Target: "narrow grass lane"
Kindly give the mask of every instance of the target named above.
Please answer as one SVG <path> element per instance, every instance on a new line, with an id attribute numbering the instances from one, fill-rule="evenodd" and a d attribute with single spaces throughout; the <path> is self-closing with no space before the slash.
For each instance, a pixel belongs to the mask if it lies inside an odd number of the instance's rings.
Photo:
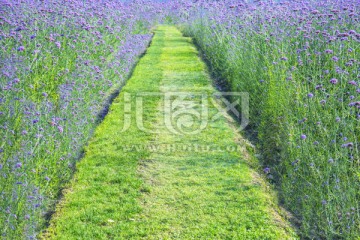
<path id="1" fill-rule="evenodd" d="M 41 236 L 45 239 L 296 239 L 293 231 L 277 212 L 275 199 L 262 180 L 249 165 L 248 153 L 244 155 L 243 146 L 236 141 L 239 137 L 234 131 L 234 124 L 229 122 L 229 117 L 219 113 L 220 100 L 213 97 L 215 91 L 193 44 L 174 27 L 160 26 L 156 31 L 153 41 L 146 54 L 140 61 L 129 81 L 112 105 L 109 113 L 97 129 L 86 151 L 85 157 L 78 163 L 76 173 L 73 180 L 69 185 L 47 231 Z M 122 131 L 126 123 L 130 123 L 127 131 Z"/>

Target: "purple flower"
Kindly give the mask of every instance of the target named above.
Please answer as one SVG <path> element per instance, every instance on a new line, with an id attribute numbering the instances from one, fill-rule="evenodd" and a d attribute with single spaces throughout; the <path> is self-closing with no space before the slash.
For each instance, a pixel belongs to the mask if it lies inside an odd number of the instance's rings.
<path id="1" fill-rule="evenodd" d="M 334 53 L 333 52 L 333 51 L 334 50 L 329 49 L 325 50 L 325 53 L 330 54 Z"/>
<path id="2" fill-rule="evenodd" d="M 356 101 L 358 102 L 352 102 L 347 105 L 350 106 L 352 106 L 350 107 L 357 106 L 359 109 L 360 105 L 360 101 Z"/>
<path id="3" fill-rule="evenodd" d="M 348 84 L 352 85 L 357 86 L 357 85 L 356 81 L 352 80 L 353 81 L 349 81 Z"/>
<path id="4" fill-rule="evenodd" d="M 61 43 L 59 42 L 55 42 L 55 45 L 58 46 L 56 47 L 60 49 L 61 47 Z"/>
<path id="5" fill-rule="evenodd" d="M 265 174 L 269 174 L 270 172 L 270 168 L 268 167 L 264 168 L 263 170 Z"/>
<path id="6" fill-rule="evenodd" d="M 63 127 L 61 126 L 59 126 L 57 127 L 60 133 L 63 133 Z"/>
<path id="7" fill-rule="evenodd" d="M 303 134 L 299 137 L 304 140 L 308 137 L 304 134 Z"/>
<path id="8" fill-rule="evenodd" d="M 323 89 L 322 88 L 323 86 L 322 85 L 318 85 L 314 88 L 317 90 Z"/>
<path id="9" fill-rule="evenodd" d="M 30 39 L 34 39 L 36 36 L 37 35 L 32 35 L 31 34 Z"/>
<path id="10" fill-rule="evenodd" d="M 336 36 L 340 38 L 343 37 L 347 37 L 350 35 L 347 33 L 340 33 Z"/>
<path id="11" fill-rule="evenodd" d="M 336 83 L 337 85 L 338 81 L 336 78 L 332 78 L 330 81 L 330 83 L 335 85 Z"/>
<path id="12" fill-rule="evenodd" d="M 45 178 L 46 181 L 50 181 L 50 179 L 47 175 Z"/>
<path id="13" fill-rule="evenodd" d="M 326 105 L 326 99 L 325 101 L 324 99 L 320 101 L 320 104 L 324 105 L 325 103 Z"/>
<path id="14" fill-rule="evenodd" d="M 341 121 L 340 117 L 336 117 L 336 120 L 335 118 L 336 122 L 340 122 Z"/>
<path id="15" fill-rule="evenodd" d="M 48 95 L 45 91 L 44 93 L 43 91 L 42 96 L 47 97 Z"/>
<path id="16" fill-rule="evenodd" d="M 21 168 L 22 167 L 22 163 L 21 162 L 17 162 L 19 163 L 16 163 L 15 168 Z"/>
<path id="17" fill-rule="evenodd" d="M 358 33 L 354 30 L 351 30 L 347 33 L 355 35 L 356 34 Z"/>
<path id="18" fill-rule="evenodd" d="M 327 202 L 326 200 L 322 200 L 321 202 L 324 206 L 325 204 L 326 206 Z"/>
<path id="19" fill-rule="evenodd" d="M 346 63 L 345 66 L 350 67 L 348 66 L 353 66 L 353 62 L 350 61 Z"/>
<path id="20" fill-rule="evenodd" d="M 333 55 L 332 59 L 335 63 L 336 62 L 340 59 L 338 57 L 334 56 Z"/>
<path id="21" fill-rule="evenodd" d="M 17 50 L 20 51 L 24 51 L 25 49 L 25 47 L 24 46 L 20 46 L 20 48 L 19 46 Z"/>
<path id="22" fill-rule="evenodd" d="M 312 93 L 310 93 L 306 96 L 308 96 L 308 98 L 310 98 L 314 97 L 314 94 Z"/>
<path id="23" fill-rule="evenodd" d="M 317 145 L 320 143 L 317 141 L 316 141 L 312 144 Z"/>
<path id="24" fill-rule="evenodd" d="M 355 145 L 351 142 L 347 142 L 349 143 L 342 144 L 342 148 L 351 148 Z"/>
<path id="25" fill-rule="evenodd" d="M 311 10 L 311 14 L 315 15 L 321 13 L 317 10 L 313 10 L 312 12 Z"/>

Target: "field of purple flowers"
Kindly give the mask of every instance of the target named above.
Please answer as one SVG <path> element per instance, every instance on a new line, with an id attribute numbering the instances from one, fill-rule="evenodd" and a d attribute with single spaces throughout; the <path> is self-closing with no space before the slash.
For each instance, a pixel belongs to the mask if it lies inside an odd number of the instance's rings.
<path id="1" fill-rule="evenodd" d="M 168 5 L 144 0 L 138 0 L 125 3 L 115 1 L 77 0 L 64 1 L 54 0 L 0 0 L 0 228 L 3 239 L 33 239 L 46 223 L 62 189 L 72 176 L 75 164 L 94 129 L 105 113 L 112 95 L 122 88 L 138 58 L 151 41 L 151 28 L 163 20 L 178 24 L 184 34 L 193 37 L 208 64 L 219 88 L 225 91 L 250 92 L 250 125 L 247 132 L 257 145 L 264 172 L 278 189 L 283 205 L 291 212 L 303 238 L 328 239 L 355 239 L 360 236 L 360 97 L 360 0 L 333 0 L 257 1 L 251 4 L 246 1 L 176 1 Z"/>
<path id="2" fill-rule="evenodd" d="M 360 129 L 360 48 L 360 2 L 356 0 L 341 1 L 337 0 L 319 1 L 304 0 L 296 1 L 258 1 L 254 4 L 248 4 L 244 1 L 209 1 L 186 2 L 182 5 L 180 23 L 185 33 L 194 38 L 210 66 L 220 88 L 230 91 L 250 92 L 251 125 L 248 130 L 256 139 L 264 166 L 264 173 L 278 185 L 284 205 L 293 213 L 304 237 L 312 238 L 331 239 L 341 238 L 352 239 L 359 237 L 360 215 L 360 159 L 359 155 Z"/>
<path id="3" fill-rule="evenodd" d="M 0 0 L 0 174 L 0 228 L 3 239 L 32 239 L 43 225 L 49 211 L 59 195 L 59 191 L 70 178 L 75 164 L 101 115 L 109 97 L 123 85 L 138 58 L 148 45 L 151 39 L 150 28 L 159 19 L 160 7 L 139 0 L 127 5 L 110 1 L 40 1 L 36 0 L 16 1 Z"/>

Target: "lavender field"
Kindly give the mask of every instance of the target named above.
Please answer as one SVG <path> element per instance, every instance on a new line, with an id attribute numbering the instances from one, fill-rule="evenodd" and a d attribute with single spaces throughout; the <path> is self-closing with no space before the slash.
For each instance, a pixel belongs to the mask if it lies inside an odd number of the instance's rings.
<path id="1" fill-rule="evenodd" d="M 108 112 L 112 101 L 122 90 L 142 55 L 151 55 L 154 59 L 149 62 L 143 85 L 139 84 L 139 91 L 158 91 L 156 83 L 145 83 L 146 78 L 166 78 L 166 74 L 176 68 L 165 68 L 166 63 L 183 64 L 171 61 L 170 43 L 180 37 L 170 30 L 154 30 L 163 24 L 174 26 L 186 37 L 191 37 L 206 65 L 214 85 L 220 92 L 245 92 L 249 94 L 249 125 L 240 133 L 255 147 L 253 155 L 258 163 L 255 168 L 270 186 L 280 201 L 273 204 L 284 209 L 284 216 L 300 239 L 360 239 L 360 0 L 354 0 L 236 1 L 227 0 L 171 1 L 164 2 L 145 0 L 123 1 L 68 0 L 0 0 L 0 230 L 2 239 L 39 239 L 47 227 L 62 196 L 62 190 L 68 188 L 93 134 Z M 155 50 L 146 53 L 155 33 L 160 36 L 155 44 Z M 162 237 L 188 239 L 189 235 L 162 235 Z M 181 81 L 191 80 L 196 89 L 197 84 L 190 74 Z M 212 239 L 204 235 L 195 235 L 196 239 Z M 213 239 L 224 239 L 227 235 L 213 235 Z M 164 65 L 156 69 L 156 61 L 164 61 Z M 102 235 L 92 235 L 94 239 L 107 239 Z M 274 233 L 269 239 L 284 239 Z M 179 65 L 184 73 L 189 66 Z M 212 134 L 213 142 L 222 141 Z M 124 239 L 121 234 L 110 239 Z M 140 239 L 129 233 L 130 239 Z M 180 159 L 181 155 L 174 154 L 173 158 Z M 154 57 L 161 50 L 162 57 Z M 141 154 L 132 157 L 144 158 Z M 173 56 L 185 52 L 181 50 Z"/>
<path id="2" fill-rule="evenodd" d="M 285 206 L 293 212 L 301 223 L 301 229 L 306 236 L 330 239 L 343 238 L 354 239 L 359 233 L 359 185 L 360 97 L 360 55 L 359 51 L 360 35 L 360 1 L 285 1 L 281 3 L 274 3 L 270 1 L 260 1 L 256 5 L 230 2 L 186 5 L 190 18 L 182 24 L 185 33 L 193 37 L 202 50 L 221 86 L 234 91 L 246 91 L 250 93 L 251 129 L 257 140 L 266 174 L 278 184 Z"/>
<path id="3" fill-rule="evenodd" d="M 127 5 L 112 2 L 84 1 L 0 1 L 0 40 L 1 50 L 0 61 L 1 81 L 0 114 L 1 136 L 0 227 L 3 236 L 7 239 L 16 239 L 21 236 L 34 239 L 46 217 L 46 213 L 59 195 L 59 190 L 70 179 L 76 162 L 81 155 L 82 149 L 91 135 L 109 96 L 123 85 L 138 57 L 145 50 L 151 39 L 150 29 L 159 19 L 159 7 L 153 4 L 143 5 L 140 1 Z"/>

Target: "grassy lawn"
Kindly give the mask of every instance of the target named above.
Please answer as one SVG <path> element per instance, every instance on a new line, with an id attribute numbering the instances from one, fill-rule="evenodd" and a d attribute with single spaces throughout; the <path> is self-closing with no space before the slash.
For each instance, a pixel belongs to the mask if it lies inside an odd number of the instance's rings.
<path id="1" fill-rule="evenodd" d="M 236 140 L 242 137 L 233 132 L 235 125 L 229 121 L 229 117 L 223 114 L 216 118 L 220 105 L 219 100 L 213 102 L 212 95 L 215 91 L 207 74 L 205 65 L 199 58 L 196 49 L 189 38 L 184 38 L 176 28 L 168 26 L 159 26 L 156 31 L 152 43 L 144 57 L 140 61 L 132 76 L 112 105 L 109 113 L 97 129 L 86 150 L 85 156 L 77 165 L 77 171 L 72 181 L 64 192 L 64 197 L 59 204 L 48 229 L 40 236 L 45 239 L 250 239 L 296 239 L 295 234 L 289 225 L 278 213 L 275 198 L 264 182 L 250 166 L 250 155 L 242 150 L 233 151 L 228 149 L 244 149 L 244 144 Z M 144 92 L 148 93 L 143 98 L 143 127 L 152 131 L 143 131 L 137 126 L 135 105 L 137 101 L 136 95 Z M 202 131 L 191 134 L 201 127 L 202 122 L 197 114 L 203 112 L 205 104 L 209 121 Z M 131 111 L 131 123 L 127 131 L 121 131 L 127 119 L 126 113 Z M 186 99 L 180 100 L 175 92 L 185 93 Z M 168 119 L 168 112 L 180 113 L 176 117 Z M 127 101 L 131 102 L 132 109 L 127 109 Z M 157 93 L 150 96 L 150 92 Z"/>

